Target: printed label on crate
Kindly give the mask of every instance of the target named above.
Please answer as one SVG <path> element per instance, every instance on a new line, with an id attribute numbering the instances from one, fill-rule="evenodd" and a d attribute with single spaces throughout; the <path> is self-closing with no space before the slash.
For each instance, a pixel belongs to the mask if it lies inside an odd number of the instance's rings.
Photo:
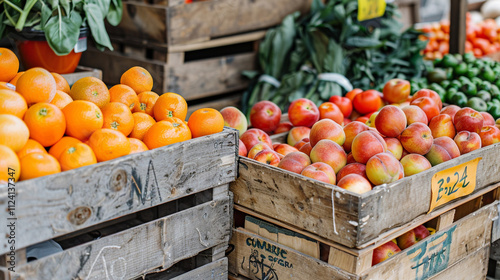
<path id="1" fill-rule="evenodd" d="M 357 17 L 358 21 L 363 21 L 372 19 L 380 17 L 384 15 L 386 7 L 386 1 L 384 0 L 358 0 L 358 13 Z"/>
<path id="2" fill-rule="evenodd" d="M 482 158 L 480 157 L 475 159 L 448 169 L 435 173 L 431 182 L 431 203 L 429 213 L 438 206 L 443 205 L 450 201 L 470 194 L 474 191 L 476 184 L 476 175 L 478 163 Z"/>
<path id="3" fill-rule="evenodd" d="M 272 279 L 277 280 L 279 279 L 275 267 L 280 266 L 284 268 L 294 268 L 293 264 L 287 260 L 287 251 L 277 246 L 256 238 L 249 238 L 246 239 L 246 245 L 250 248 L 248 258 L 244 258 L 242 265 L 248 265 L 249 271 L 252 275 L 258 279 Z"/>
<path id="4" fill-rule="evenodd" d="M 435 234 L 426 240 L 415 244 L 413 248 L 406 253 L 410 261 L 411 267 L 415 274 L 415 280 L 419 280 L 426 279 L 435 274 L 447 268 L 449 263 L 450 255 L 450 249 L 453 239 L 453 234 L 456 229 L 456 225 L 447 230 L 439 232 Z"/>

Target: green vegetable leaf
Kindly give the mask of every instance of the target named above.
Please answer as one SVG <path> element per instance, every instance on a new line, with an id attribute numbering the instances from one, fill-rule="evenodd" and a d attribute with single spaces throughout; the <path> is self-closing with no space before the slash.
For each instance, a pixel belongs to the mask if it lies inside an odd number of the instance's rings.
<path id="1" fill-rule="evenodd" d="M 111 50 L 113 50 L 110 40 L 105 28 L 103 19 L 104 19 L 100 8 L 96 4 L 88 3 L 84 5 L 85 14 L 86 14 L 87 21 L 91 30 L 92 36 L 96 43 L 101 46 L 109 48 Z"/>
<path id="2" fill-rule="evenodd" d="M 41 11 L 41 20 L 40 25 L 42 30 L 44 30 L 46 25 L 46 24 L 52 15 L 52 10 L 47 6 L 49 5 L 43 4 Z"/>
<path id="3" fill-rule="evenodd" d="M 64 10 L 65 11 L 65 15 L 69 15 L 71 12 L 70 4 L 69 0 L 59 0 L 59 3 Z"/>
<path id="4" fill-rule="evenodd" d="M 47 23 L 45 27 L 45 34 L 47 41 L 51 47 L 57 55 L 65 55 L 71 52 L 78 40 L 80 24 L 74 21 L 68 16 L 62 16 L 60 12 L 58 12 L 58 15 L 51 18 Z"/>
<path id="5" fill-rule="evenodd" d="M 122 1 L 120 0 L 111 0 L 111 1 L 108 13 L 106 17 L 106 18 L 111 25 L 116 26 L 121 22 L 123 9 Z"/>
<path id="6" fill-rule="evenodd" d="M 94 4 L 98 6 L 101 11 L 101 14 L 103 19 L 107 16 L 110 6 L 111 0 L 87 0 L 86 3 L 86 5 L 90 4 Z"/>

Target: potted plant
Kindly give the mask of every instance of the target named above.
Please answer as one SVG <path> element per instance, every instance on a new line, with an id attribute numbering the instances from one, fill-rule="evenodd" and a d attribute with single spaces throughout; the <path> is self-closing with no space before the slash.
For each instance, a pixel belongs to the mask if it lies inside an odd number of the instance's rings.
<path id="1" fill-rule="evenodd" d="M 37 67 L 43 67 L 52 72 L 65 73 L 70 73 L 74 71 L 80 59 L 82 51 L 86 50 L 87 37 L 90 33 L 98 48 L 102 49 L 106 48 L 113 49 L 104 24 L 105 19 L 112 25 L 116 26 L 121 21 L 122 13 L 122 0 L 0 0 L 0 39 L 8 35 L 16 40 L 20 55 L 25 68 Z"/>

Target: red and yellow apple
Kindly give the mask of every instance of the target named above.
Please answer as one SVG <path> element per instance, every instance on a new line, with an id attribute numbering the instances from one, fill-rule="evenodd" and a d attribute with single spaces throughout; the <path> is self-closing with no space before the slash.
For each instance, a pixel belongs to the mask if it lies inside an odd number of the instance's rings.
<path id="1" fill-rule="evenodd" d="M 339 109 L 337 105 L 331 102 L 324 102 L 318 107 L 320 114 L 320 120 L 325 119 L 329 119 L 335 121 L 338 125 L 343 125 L 344 116 L 340 109 Z"/>
<path id="2" fill-rule="evenodd" d="M 311 100 L 304 98 L 300 98 L 293 101 L 290 105 L 288 111 L 288 117 L 291 123 L 295 126 L 299 126 L 312 127 L 314 123 L 316 123 L 319 119 L 320 114 L 318 108 Z"/>
<path id="3" fill-rule="evenodd" d="M 375 119 L 375 126 L 378 131 L 383 135 L 387 137 L 395 137 L 399 136 L 406 127 L 407 123 L 406 116 L 405 114 L 399 107 L 391 105 L 387 105 L 382 108 L 378 113 Z"/>
<path id="4" fill-rule="evenodd" d="M 404 149 L 410 153 L 416 153 L 422 155 L 427 154 L 431 148 L 433 141 L 432 133 L 428 126 L 420 122 L 416 122 L 408 126 L 402 133 L 399 137 L 399 139 Z"/>
<path id="5" fill-rule="evenodd" d="M 258 102 L 253 105 L 250 111 L 250 122 L 253 127 L 258 128 L 266 132 L 266 133 L 270 133 L 274 131 L 278 126 L 280 122 L 281 118 L 281 109 L 274 103 L 270 101 L 263 100 Z"/>
<path id="6" fill-rule="evenodd" d="M 373 266 L 386 260 L 392 257 L 399 252 L 401 252 L 401 249 L 392 241 L 388 241 L 388 242 L 378 247 L 373 250 L 372 262 L 372 266 Z"/>
<path id="7" fill-rule="evenodd" d="M 280 123 L 276 129 L 273 133 L 276 134 L 287 132 L 291 130 L 293 126 L 290 121 L 288 121 Z"/>
<path id="8" fill-rule="evenodd" d="M 484 147 L 500 142 L 500 129 L 495 126 L 483 126 L 479 134 L 479 135 L 481 139 L 481 146 Z"/>
<path id="9" fill-rule="evenodd" d="M 270 149 L 272 150 L 271 146 L 264 142 L 260 142 L 256 144 L 248 151 L 247 157 L 252 159 L 254 158 L 256 154 L 265 149 Z"/>
<path id="10" fill-rule="evenodd" d="M 360 133 L 353 140 L 351 148 L 351 152 L 356 162 L 366 164 L 369 159 L 376 154 L 381 153 L 387 151 L 387 145 L 383 138 L 375 131 L 368 130 Z"/>
<path id="11" fill-rule="evenodd" d="M 248 124 L 247 119 L 245 115 L 238 109 L 236 107 L 230 106 L 222 109 L 220 112 L 223 117 L 224 121 L 224 126 L 230 127 L 238 130 L 239 132 L 239 136 L 241 136 L 246 130 L 247 132 Z"/>
<path id="12" fill-rule="evenodd" d="M 370 191 L 372 188 L 371 183 L 366 179 L 362 176 L 357 174 L 348 174 L 338 181 L 337 185 L 342 188 L 358 194 L 361 194 Z"/>
<path id="13" fill-rule="evenodd" d="M 483 126 L 492 125 L 490 126 L 495 126 L 495 121 L 492 115 L 487 112 L 480 112 L 480 113 L 483 117 L 484 121 L 483 122 Z"/>
<path id="14" fill-rule="evenodd" d="M 287 144 L 274 144 L 273 147 L 274 151 L 285 156 L 289 153 L 298 151 L 298 149 Z"/>
<path id="15" fill-rule="evenodd" d="M 479 133 L 484 125 L 484 118 L 480 113 L 473 109 L 467 107 L 459 110 L 455 115 L 454 120 L 454 124 L 457 132 L 466 130 L 467 131 Z"/>
<path id="16" fill-rule="evenodd" d="M 426 125 L 428 124 L 428 121 L 427 116 L 423 110 L 419 107 L 414 105 L 408 105 L 410 106 L 403 107 L 402 110 L 405 114 L 407 121 L 407 125 L 410 125 L 416 122 L 420 122 Z"/>
<path id="17" fill-rule="evenodd" d="M 335 142 L 331 140 L 327 139 L 323 139 L 318 142 L 312 149 L 310 152 L 310 158 L 313 163 L 318 162 L 323 162 L 331 166 L 336 173 L 343 167 L 347 164 L 347 156 L 345 152 L 341 146 Z"/>
<path id="18" fill-rule="evenodd" d="M 402 158 L 403 148 L 401 142 L 396 138 L 383 138 L 385 141 L 387 145 L 387 150 L 392 153 L 394 157 L 398 160 L 399 160 Z"/>
<path id="19" fill-rule="evenodd" d="M 418 107 L 422 109 L 425 113 L 427 117 L 428 121 L 429 121 L 434 117 L 440 114 L 440 112 L 441 108 L 437 105 L 436 104 L 434 100 L 429 97 L 419 97 L 421 98 L 414 99 L 410 104 Z"/>
<path id="20" fill-rule="evenodd" d="M 410 102 L 412 102 L 417 99 L 423 97 L 427 97 L 431 98 L 438 107 L 439 112 L 441 109 L 442 111 L 442 102 L 440 97 L 435 91 L 428 89 L 422 89 L 418 91 L 411 97 Z"/>
<path id="21" fill-rule="evenodd" d="M 420 225 L 415 228 L 405 233 L 397 238 L 397 242 L 399 247 L 403 250 L 412 246 L 430 235 L 429 231 L 425 226 L 421 225 Z"/>
<path id="22" fill-rule="evenodd" d="M 287 143 L 292 146 L 295 146 L 295 144 L 305 138 L 309 138 L 310 130 L 312 130 L 308 127 L 303 126 L 299 126 L 297 127 L 293 127 L 289 132 L 287 138 Z"/>
<path id="23" fill-rule="evenodd" d="M 482 147 L 481 140 L 481 139 L 478 133 L 466 131 L 462 131 L 458 133 L 455 135 L 454 140 L 458 147 L 460 152 L 460 154 L 465 154 L 481 148 Z"/>
<path id="24" fill-rule="evenodd" d="M 410 82 L 406 80 L 400 79 L 392 79 L 387 82 L 384 86 L 382 93 L 383 93 L 383 98 L 389 103 L 401 103 L 407 100 L 410 94 L 411 90 Z"/>
<path id="25" fill-rule="evenodd" d="M 343 145 L 345 141 L 346 137 L 342 126 L 335 122 L 330 119 L 322 119 L 315 123 L 311 128 L 309 137 L 311 145 L 313 148 L 320 140 L 327 139 L 331 140 L 335 142 L 339 145 Z"/>
<path id="26" fill-rule="evenodd" d="M 325 163 L 321 162 L 317 162 L 307 166 L 302 170 L 301 174 L 307 177 L 324 182 L 330 184 L 335 184 L 336 182 L 336 176 L 334 171 L 331 166 Z"/>
<path id="27" fill-rule="evenodd" d="M 359 163 L 350 163 L 343 167 L 337 174 L 337 180 L 341 180 L 344 177 L 349 174 L 357 174 L 362 176 L 368 180 L 368 178 L 366 174 L 366 165 Z"/>
<path id="28" fill-rule="evenodd" d="M 400 173 L 402 169 L 399 162 L 391 153 L 387 152 L 383 152 L 375 155 L 370 158 L 366 164 L 366 173 L 370 182 L 376 185 L 388 184 L 393 182 L 399 179 Z"/>
<path id="29" fill-rule="evenodd" d="M 243 156 L 246 157 L 248 153 L 248 149 L 247 151 L 245 144 L 240 140 L 242 139 L 239 139 L 239 145 L 238 154 L 239 156 Z"/>
<path id="30" fill-rule="evenodd" d="M 240 136 L 240 140 L 244 143 L 248 151 L 259 142 L 263 142 L 267 144 L 268 144 L 269 147 L 272 147 L 272 142 L 269 135 L 263 131 L 259 129 L 255 128 L 250 128 L 252 129 L 249 129 Z"/>
<path id="31" fill-rule="evenodd" d="M 454 122 L 454 117 L 457 111 L 458 112 L 461 108 L 459 106 L 455 105 L 448 105 L 441 110 L 440 114 L 447 114 L 451 117 L 453 122 Z"/>
<path id="32" fill-rule="evenodd" d="M 440 114 L 431 119 L 431 120 L 428 126 L 429 126 L 430 129 L 434 138 L 445 136 L 452 138 L 454 138 L 456 133 L 454 125 L 451 116 L 447 114 Z"/>
<path id="33" fill-rule="evenodd" d="M 267 164 L 274 166 L 278 166 L 280 162 L 280 158 L 279 154 L 274 151 L 270 149 L 265 149 L 260 151 L 255 155 L 254 160 Z"/>
<path id="34" fill-rule="evenodd" d="M 432 167 L 431 163 L 423 156 L 418 154 L 408 154 L 403 157 L 400 162 L 403 167 L 405 177 L 410 176 L 422 172 Z"/>
<path id="35" fill-rule="evenodd" d="M 357 121 L 354 121 L 348 124 L 343 128 L 346 138 L 344 143 L 343 146 L 346 152 L 350 152 L 353 139 L 360 133 L 363 131 L 365 131 L 369 130 L 369 127 L 365 124 L 361 122 Z"/>
<path id="36" fill-rule="evenodd" d="M 300 174 L 305 167 L 311 164 L 311 161 L 309 157 L 305 154 L 301 152 L 293 152 L 288 154 L 282 159 L 278 165 L 278 167 L 295 173 Z"/>
<path id="37" fill-rule="evenodd" d="M 429 152 L 424 156 L 428 159 L 432 166 L 442 163 L 460 156 L 460 151 L 456 143 L 450 138 L 445 136 L 443 137 L 436 138 L 433 140 L 433 144 Z"/>

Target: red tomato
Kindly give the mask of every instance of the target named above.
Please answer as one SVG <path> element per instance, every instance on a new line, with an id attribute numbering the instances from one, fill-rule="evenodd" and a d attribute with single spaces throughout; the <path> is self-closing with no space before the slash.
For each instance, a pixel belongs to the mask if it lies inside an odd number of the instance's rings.
<path id="1" fill-rule="evenodd" d="M 382 108 L 383 102 L 381 97 L 382 95 L 383 94 L 375 90 L 367 90 L 355 96 L 353 100 L 353 108 L 361 114 L 365 114 L 370 113 L 377 111 L 381 106 Z"/>
<path id="2" fill-rule="evenodd" d="M 489 40 L 482 38 L 476 38 L 473 42 L 473 44 L 475 48 L 479 48 L 482 52 L 483 54 L 488 53 L 488 52 L 490 49 L 491 44 L 490 44 Z"/>
<path id="3" fill-rule="evenodd" d="M 351 115 L 353 108 L 352 103 L 350 99 L 346 97 L 337 96 L 333 96 L 331 97 L 330 97 L 329 101 L 335 104 L 341 111 L 344 117 L 347 118 Z"/>
<path id="4" fill-rule="evenodd" d="M 478 48 L 474 48 L 473 51 L 475 57 L 482 57 L 483 55 L 483 54 L 482 50 Z"/>
<path id="5" fill-rule="evenodd" d="M 346 94 L 346 97 L 352 101 L 350 102 L 352 102 L 355 96 L 362 92 L 363 92 L 363 90 L 358 88 L 356 88 L 352 90 Z"/>
<path id="6" fill-rule="evenodd" d="M 324 102 L 318 107 L 320 114 L 320 119 L 330 119 L 334 121 L 340 125 L 342 125 L 344 117 L 342 112 L 337 105 L 332 102 Z"/>

